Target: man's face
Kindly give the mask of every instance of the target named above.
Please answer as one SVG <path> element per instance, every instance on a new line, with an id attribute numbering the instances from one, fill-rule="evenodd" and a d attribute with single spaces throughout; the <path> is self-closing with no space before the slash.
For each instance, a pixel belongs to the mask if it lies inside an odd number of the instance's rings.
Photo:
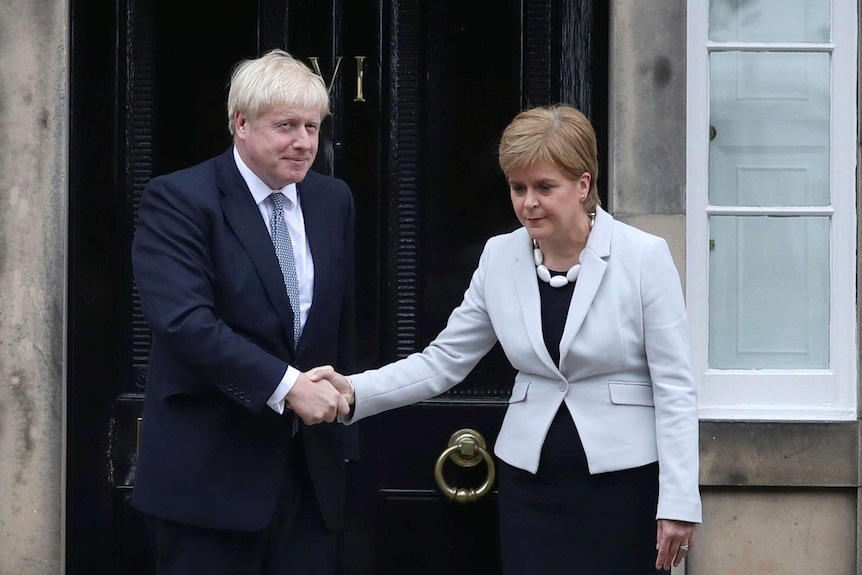
<path id="1" fill-rule="evenodd" d="M 319 131 L 322 119 L 319 110 L 312 110 L 289 106 L 277 106 L 260 114 L 256 119 L 250 120 L 238 111 L 235 116 L 235 144 L 242 159 L 255 174 L 272 189 L 280 189 L 288 184 L 302 181 L 314 161 L 318 148 Z"/>

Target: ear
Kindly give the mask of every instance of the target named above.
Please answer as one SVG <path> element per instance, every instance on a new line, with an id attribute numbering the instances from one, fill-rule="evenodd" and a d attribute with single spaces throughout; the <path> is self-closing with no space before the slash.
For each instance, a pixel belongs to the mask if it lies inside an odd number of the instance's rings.
<path id="1" fill-rule="evenodd" d="M 245 139 L 246 132 L 248 128 L 249 122 L 247 117 L 239 111 L 235 111 L 233 120 L 234 122 L 234 132 L 237 138 Z"/>
<path id="2" fill-rule="evenodd" d="M 581 194 L 585 195 L 590 193 L 592 176 L 589 172 L 584 172 L 581 176 L 578 183 L 580 190 Z"/>

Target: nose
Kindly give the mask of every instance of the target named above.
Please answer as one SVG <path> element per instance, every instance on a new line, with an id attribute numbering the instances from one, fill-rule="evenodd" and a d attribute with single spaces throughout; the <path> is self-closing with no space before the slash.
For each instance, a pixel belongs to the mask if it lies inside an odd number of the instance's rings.
<path id="1" fill-rule="evenodd" d="M 537 207 L 539 203 L 538 196 L 532 188 L 528 188 L 525 197 L 525 205 L 529 208 L 533 208 Z"/>
<path id="2" fill-rule="evenodd" d="M 293 148 L 304 149 L 309 149 L 311 146 L 311 136 L 308 131 L 304 126 L 299 128 L 295 132 L 295 137 L 293 143 Z"/>

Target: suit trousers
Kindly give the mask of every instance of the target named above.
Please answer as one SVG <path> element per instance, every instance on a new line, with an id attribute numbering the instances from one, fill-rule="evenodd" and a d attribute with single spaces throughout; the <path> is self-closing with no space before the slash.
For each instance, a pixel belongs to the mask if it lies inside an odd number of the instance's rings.
<path id="1" fill-rule="evenodd" d="M 287 473 L 273 518 L 269 525 L 260 531 L 250 532 L 211 529 L 188 525 L 149 516 L 147 520 L 158 575 L 331 575 L 335 572 L 337 532 L 328 529 L 319 511 L 308 470 L 300 433 L 293 438 Z"/>
<path id="2" fill-rule="evenodd" d="M 545 575 L 654 575 L 668 572 L 655 570 L 657 522 L 655 518 L 658 498 L 658 465 L 654 464 L 627 470 L 591 475 L 577 429 L 564 403 L 555 417 L 544 443 L 538 471 L 535 475 L 501 462 L 499 473 L 499 503 L 503 573 L 507 575 L 524 575 L 534 573 Z"/>

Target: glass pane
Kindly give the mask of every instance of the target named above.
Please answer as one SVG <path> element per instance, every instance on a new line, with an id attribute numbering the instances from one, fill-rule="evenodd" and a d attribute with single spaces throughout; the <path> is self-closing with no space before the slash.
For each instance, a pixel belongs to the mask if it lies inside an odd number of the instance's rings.
<path id="1" fill-rule="evenodd" d="M 827 53 L 724 52 L 710 54 L 710 103 L 709 202 L 714 205 L 778 206 L 820 206 L 829 204 L 830 60 Z"/>
<path id="2" fill-rule="evenodd" d="M 830 0 L 710 0 L 710 10 L 709 35 L 711 40 L 725 42 L 734 41 L 757 42 L 828 42 L 831 37 L 830 30 Z"/>
<path id="3" fill-rule="evenodd" d="M 709 367 L 718 369 L 829 368 L 830 251 L 829 240 L 829 218 L 823 217 L 753 217 L 712 216 L 710 222 L 709 298 Z"/>

